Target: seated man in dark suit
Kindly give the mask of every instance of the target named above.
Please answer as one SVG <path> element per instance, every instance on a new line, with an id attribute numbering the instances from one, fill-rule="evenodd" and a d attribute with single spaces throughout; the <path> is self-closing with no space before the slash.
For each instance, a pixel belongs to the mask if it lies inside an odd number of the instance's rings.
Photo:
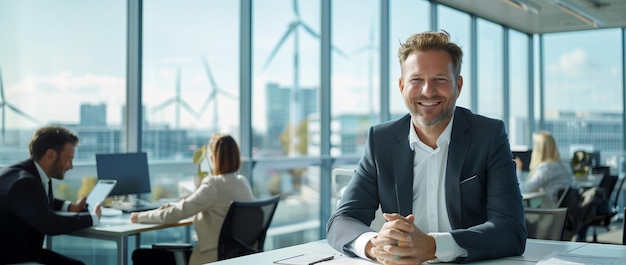
<path id="1" fill-rule="evenodd" d="M 75 149 L 79 141 L 77 136 L 72 132 L 64 128 L 55 126 L 46 126 L 37 130 L 30 142 L 29 146 L 30 158 L 18 163 L 0 169 L 0 236 L 0 249 L 2 253 L 0 257 L 0 264 L 24 262 L 38 262 L 44 264 L 84 264 L 83 262 L 64 256 L 51 250 L 43 248 L 44 235 L 54 235 L 63 234 L 98 224 L 101 216 L 100 205 L 95 205 L 91 213 L 85 211 L 86 201 L 85 197 L 74 203 L 54 198 L 51 187 L 51 178 L 63 180 L 65 172 L 72 169 Z M 59 215 L 57 211 L 75 212 L 73 215 Z"/>
<path id="2" fill-rule="evenodd" d="M 527 234 L 523 206 L 512 155 L 503 122 L 474 114 L 467 109 L 455 106 L 463 84 L 461 73 L 462 49 L 451 42 L 447 31 L 415 34 L 402 44 L 398 54 L 402 71 L 398 85 L 409 113 L 400 119 L 370 127 L 364 153 L 342 197 L 337 211 L 330 219 L 327 226 L 327 241 L 338 251 L 387 264 L 419 264 L 430 260 L 462 263 L 480 260 L 519 255 L 524 252 Z M 379 231 L 372 230 L 369 226 L 379 205 L 387 221 Z"/>

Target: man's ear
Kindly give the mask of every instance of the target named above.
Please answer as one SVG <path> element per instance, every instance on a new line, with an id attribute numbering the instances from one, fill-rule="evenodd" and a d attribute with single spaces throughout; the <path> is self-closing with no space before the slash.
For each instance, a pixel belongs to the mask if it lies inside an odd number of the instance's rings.
<path id="1" fill-rule="evenodd" d="M 464 77 L 460 76 L 459 77 L 457 80 L 457 98 L 459 97 L 462 90 L 463 84 L 463 78 Z"/>
<path id="2" fill-rule="evenodd" d="M 47 149 L 46 154 L 45 152 L 44 157 L 46 160 L 53 161 L 57 158 L 58 154 L 54 149 L 50 148 L 51 149 Z"/>

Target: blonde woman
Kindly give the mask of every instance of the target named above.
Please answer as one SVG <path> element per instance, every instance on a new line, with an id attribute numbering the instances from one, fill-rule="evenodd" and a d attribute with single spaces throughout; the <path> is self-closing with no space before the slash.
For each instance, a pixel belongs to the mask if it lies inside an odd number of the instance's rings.
<path id="1" fill-rule="evenodd" d="M 559 152 L 555 140 L 549 132 L 537 132 L 533 134 L 533 148 L 529 168 L 530 172 L 526 181 L 523 181 L 520 186 L 522 192 L 528 192 L 542 190 L 545 194 L 542 204 L 542 208 L 552 208 L 557 207 L 558 197 L 558 191 L 570 187 L 573 183 L 573 174 L 570 167 L 561 161 Z M 518 171 L 521 171 L 522 164 L 520 160 L 516 159 Z"/>
<path id="2" fill-rule="evenodd" d="M 194 215 L 194 225 L 198 238 L 198 243 L 190 258 L 189 264 L 201 264 L 217 261 L 217 252 L 218 240 L 223 221 L 232 201 L 249 201 L 254 199 L 248 179 L 241 175 L 237 174 L 241 164 L 240 152 L 237 143 L 230 135 L 222 134 L 214 134 L 210 141 L 207 148 L 212 174 L 202 179 L 200 186 L 190 195 L 173 205 L 149 211 L 131 213 L 131 221 L 135 223 L 174 223 Z"/>

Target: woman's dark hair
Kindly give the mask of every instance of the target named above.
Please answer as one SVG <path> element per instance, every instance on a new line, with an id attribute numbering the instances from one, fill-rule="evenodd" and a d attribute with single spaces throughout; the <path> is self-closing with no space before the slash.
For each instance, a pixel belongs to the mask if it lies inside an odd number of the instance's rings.
<path id="1" fill-rule="evenodd" d="M 236 142 L 230 135 L 217 133 L 213 135 L 208 145 L 209 151 L 213 156 L 214 160 L 212 170 L 212 175 L 217 175 L 235 172 L 239 170 L 241 163 L 240 151 L 238 146 Z"/>

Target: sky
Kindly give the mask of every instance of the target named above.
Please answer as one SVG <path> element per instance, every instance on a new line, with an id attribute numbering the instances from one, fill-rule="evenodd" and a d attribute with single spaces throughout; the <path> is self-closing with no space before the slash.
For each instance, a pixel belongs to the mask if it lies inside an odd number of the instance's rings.
<path id="1" fill-rule="evenodd" d="M 47 122 L 79 123 L 79 104 L 107 104 L 107 119 L 110 124 L 120 124 L 122 107 L 125 101 L 126 71 L 126 3 L 122 0 L 91 1 L 69 0 L 0 0 L 0 31 L 5 34 L 0 45 L 0 67 L 6 100 L 31 116 L 40 117 Z M 179 86 L 182 100 L 197 112 L 205 105 L 212 86 L 202 60 L 207 61 L 218 88 L 238 96 L 239 76 L 239 1 L 199 0 L 174 1 L 153 0 L 144 2 L 143 92 L 146 115 L 151 122 L 174 126 L 175 104 L 159 109 L 155 107 L 175 97 Z M 620 49 L 619 30 L 610 29 L 591 32 L 545 35 L 546 93 L 550 101 L 546 110 L 572 109 L 621 111 L 621 97 L 614 97 L 621 92 L 621 56 L 615 56 Z M 378 57 L 376 50 L 357 52 L 371 45 L 370 36 L 378 41 L 378 1 L 345 0 L 333 2 L 333 45 L 346 56 L 333 52 L 332 65 L 333 113 L 367 113 L 370 108 L 370 87 L 378 94 L 379 75 L 370 73 L 378 71 Z M 293 34 L 286 39 L 266 69 L 262 66 L 296 17 L 292 0 L 264 0 L 253 2 L 253 105 L 255 126 L 262 128 L 265 118 L 264 85 L 269 82 L 279 83 L 282 87 L 292 87 L 294 83 L 294 49 Z M 395 59 L 398 43 L 414 32 L 426 30 L 428 17 L 415 14 L 427 14 L 425 2 L 405 1 L 392 1 L 390 64 L 391 107 L 393 112 L 405 110 L 397 89 L 399 69 Z M 300 87 L 319 87 L 319 39 L 300 29 L 298 46 Z M 218 95 L 219 127 L 234 127 L 238 121 L 238 101 Z M 301 20 L 316 33 L 320 27 L 320 1 L 297 1 Z M 212 104 L 198 116 L 181 110 L 181 127 L 210 128 L 214 122 Z M 481 91 L 499 90 L 498 64 L 479 65 Z M 440 24 L 462 43 L 469 34 L 456 17 L 447 15 L 440 18 Z M 8 127 L 32 127 L 33 123 L 7 111 Z M 479 62 L 497 62 L 498 53 L 489 46 L 483 46 Z M 482 45 L 497 45 L 497 33 L 489 28 L 479 40 Z M 498 93 L 485 93 L 480 96 L 481 103 L 498 101 Z M 480 111 L 497 112 L 498 104 L 481 104 Z M 589 93 L 590 89 L 598 89 L 608 93 Z M 512 83 L 520 82 L 516 76 L 512 76 Z M 177 84 L 177 74 L 180 70 L 180 84 Z"/>

